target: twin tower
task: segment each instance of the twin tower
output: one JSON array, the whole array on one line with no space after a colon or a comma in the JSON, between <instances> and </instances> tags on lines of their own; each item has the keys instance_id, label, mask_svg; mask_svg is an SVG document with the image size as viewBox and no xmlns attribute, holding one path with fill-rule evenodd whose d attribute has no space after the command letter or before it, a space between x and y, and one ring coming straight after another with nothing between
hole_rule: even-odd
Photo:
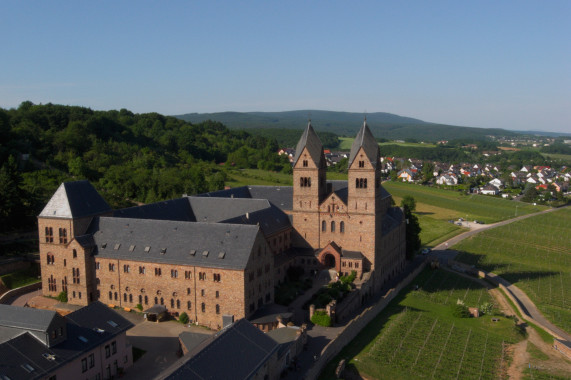
<instances>
[{"instance_id":1,"label":"twin tower","mask_svg":"<svg viewBox=\"0 0 571 380\"><path fill-rule=\"evenodd\" d=\"M348 181L326 181L326 162L323 147L310 122L304 132L296 147L296 153L293 163L293 205L292 212L293 226L297 233L297 240L294 245L320 250L319 259L323 264L334 267L339 272L347 272L343 265L350 258L362 257L362 268L357 268L359 273L372 273L374 288L380 287L384 282L403 268L405 260L405 227L402 212L399 208L391 207L391 195L382 187L380 173L381 168L379 147L365 120L353 143L348 162Z\"/></svg>"}]
</instances>

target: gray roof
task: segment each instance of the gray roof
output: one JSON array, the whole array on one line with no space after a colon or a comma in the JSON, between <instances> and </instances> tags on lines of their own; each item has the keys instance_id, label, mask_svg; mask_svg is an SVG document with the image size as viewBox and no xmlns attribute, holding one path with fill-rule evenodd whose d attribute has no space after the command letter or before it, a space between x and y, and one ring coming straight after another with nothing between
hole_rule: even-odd
<instances>
[{"instance_id":1,"label":"gray roof","mask_svg":"<svg viewBox=\"0 0 571 380\"><path fill-rule=\"evenodd\" d=\"M266 199L278 207L283 210L293 210L293 186L249 186L248 189L250 194L252 198L262 199Z\"/></svg>"},{"instance_id":2,"label":"gray roof","mask_svg":"<svg viewBox=\"0 0 571 380\"><path fill-rule=\"evenodd\" d=\"M96 254L100 257L163 263L234 269L244 269L247 265L256 237L260 231L260 227L253 225L189 222L119 218L109 217L100 217L93 220L88 232L92 234L97 247ZM148 252L144 252L146 247L150 247ZM224 252L223 258L219 257L221 252Z\"/></svg>"},{"instance_id":3,"label":"gray roof","mask_svg":"<svg viewBox=\"0 0 571 380\"><path fill-rule=\"evenodd\" d=\"M57 313L51 310L45 310L21 307L0 304L0 326L7 327L29 330L40 331L46 331L52 322Z\"/></svg>"},{"instance_id":4,"label":"gray roof","mask_svg":"<svg viewBox=\"0 0 571 380\"><path fill-rule=\"evenodd\" d=\"M81 181L69 182L62 183L43 209L39 216L42 217L67 218L79 218L107 213L112 211L111 208L86 179Z\"/></svg>"},{"instance_id":5,"label":"gray roof","mask_svg":"<svg viewBox=\"0 0 571 380\"><path fill-rule=\"evenodd\" d=\"M348 162L348 167L351 166L355 158L361 147L363 148L365 153L372 165L376 168L380 158L379 148L378 144L367 125L366 120L365 120L362 127L359 131L352 145L350 154Z\"/></svg>"},{"instance_id":6,"label":"gray roof","mask_svg":"<svg viewBox=\"0 0 571 380\"><path fill-rule=\"evenodd\" d=\"M199 352L188 359L186 359L174 364L180 367L166 374L165 378L170 380L185 379L251 379L256 373L279 347L276 342L244 319L240 319L217 334L214 339Z\"/></svg>"},{"instance_id":7,"label":"gray roof","mask_svg":"<svg viewBox=\"0 0 571 380\"><path fill-rule=\"evenodd\" d=\"M197 347L206 340L212 336L204 333L194 333L185 331L179 334L179 340L181 344L185 347L187 351L191 351Z\"/></svg>"},{"instance_id":8,"label":"gray roof","mask_svg":"<svg viewBox=\"0 0 571 380\"><path fill-rule=\"evenodd\" d=\"M382 234L385 235L401 224L404 219L404 213L400 207L391 207L387 209L387 213L383 216L382 221Z\"/></svg>"},{"instance_id":9,"label":"gray roof","mask_svg":"<svg viewBox=\"0 0 571 380\"><path fill-rule=\"evenodd\" d=\"M163 201L150 204L122 209L114 211L113 216L116 217L126 218L149 219L180 221L196 221L196 220L187 198L184 197L171 200Z\"/></svg>"},{"instance_id":10,"label":"gray roof","mask_svg":"<svg viewBox=\"0 0 571 380\"><path fill-rule=\"evenodd\" d=\"M291 223L288 215L275 206L270 204L270 207L249 213L245 214L220 222L225 223L258 225L266 237L270 236L274 234L291 228Z\"/></svg>"},{"instance_id":11,"label":"gray roof","mask_svg":"<svg viewBox=\"0 0 571 380\"><path fill-rule=\"evenodd\" d=\"M43 379L58 368L63 366L115 337L134 325L109 308L99 302L94 302L88 306L69 314L65 317L67 334L67 339L52 347L47 347L40 341L27 332L1 344L0 345L0 376L7 376L12 379ZM49 360L44 357L45 354L53 355L54 360ZM44 311L26 308L28 312ZM26 370L24 366L29 366L33 371ZM2 316L7 311L3 309ZM113 325L107 321L114 321ZM80 335L83 339L79 339Z\"/></svg>"},{"instance_id":12,"label":"gray roof","mask_svg":"<svg viewBox=\"0 0 571 380\"><path fill-rule=\"evenodd\" d=\"M342 250L342 257L349 259L361 259L364 257L361 252L357 251L350 251Z\"/></svg>"},{"instance_id":13,"label":"gray roof","mask_svg":"<svg viewBox=\"0 0 571 380\"><path fill-rule=\"evenodd\" d=\"M304 148L307 148L308 152L312 159L319 169L325 164L324 157L323 147L321 142L319 138L312 127L311 122L309 122L307 127L304 131L298 143L296 148L296 152L295 156L293 160L293 165L295 166Z\"/></svg>"},{"instance_id":14,"label":"gray roof","mask_svg":"<svg viewBox=\"0 0 571 380\"><path fill-rule=\"evenodd\" d=\"M191 207L197 222L205 222L216 223L220 222L260 210L266 209L271 207L270 203L264 199L230 198L216 198L194 197L188 197Z\"/></svg>"}]
</instances>

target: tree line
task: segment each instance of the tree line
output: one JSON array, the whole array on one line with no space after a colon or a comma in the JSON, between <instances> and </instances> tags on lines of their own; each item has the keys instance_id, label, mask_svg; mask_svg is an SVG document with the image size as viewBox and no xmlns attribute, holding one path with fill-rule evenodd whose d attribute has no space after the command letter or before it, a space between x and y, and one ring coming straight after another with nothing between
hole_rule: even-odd
<instances>
[{"instance_id":1,"label":"tree line","mask_svg":"<svg viewBox=\"0 0 571 380\"><path fill-rule=\"evenodd\" d=\"M180 196L184 193L189 195L223 188L226 177L226 167L292 171L287 158L277 155L278 145L275 139L252 135L243 131L229 130L219 122L207 121L195 124L156 113L135 114L128 110L96 111L83 107L48 104L38 105L28 101L13 109L0 109L0 228L15 228L30 225L60 183L67 180L89 179L113 208L131 205L135 202L147 203Z\"/></svg>"}]
</instances>

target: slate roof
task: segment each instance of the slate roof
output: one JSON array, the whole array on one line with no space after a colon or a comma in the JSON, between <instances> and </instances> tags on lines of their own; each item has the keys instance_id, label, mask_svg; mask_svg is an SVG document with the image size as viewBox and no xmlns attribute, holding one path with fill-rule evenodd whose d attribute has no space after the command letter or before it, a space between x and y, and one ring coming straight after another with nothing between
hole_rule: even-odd
<instances>
[{"instance_id":1,"label":"slate roof","mask_svg":"<svg viewBox=\"0 0 571 380\"><path fill-rule=\"evenodd\" d=\"M248 191L252 198L262 199L266 199L278 207L283 210L293 210L293 186L249 186Z\"/></svg>"},{"instance_id":2,"label":"slate roof","mask_svg":"<svg viewBox=\"0 0 571 380\"><path fill-rule=\"evenodd\" d=\"M402 222L404 218L404 214L401 208L397 207L390 207L385 214L382 219L382 234L385 235L393 230L393 229L399 227Z\"/></svg>"},{"instance_id":3,"label":"slate roof","mask_svg":"<svg viewBox=\"0 0 571 380\"><path fill-rule=\"evenodd\" d=\"M173 221L103 217L94 219L87 232L92 234L97 247L95 253L100 257L134 260L144 262L153 262L221 268L236 269L244 269L248 262L256 237L260 230L260 226L250 225ZM223 258L219 258L221 252L224 252ZM146 247L150 247L148 252L144 252ZM209 255L203 255L206 250ZM164 248L165 252L161 253Z\"/></svg>"},{"instance_id":4,"label":"slate roof","mask_svg":"<svg viewBox=\"0 0 571 380\"><path fill-rule=\"evenodd\" d=\"M87 306L69 314L65 317L67 334L66 340L50 348L27 332L0 344L0 377L5 376L12 379L45 379L46 375L65 365L76 358L112 339L119 334L124 332L134 325L98 301ZM38 311L45 311L28 308L19 308L30 314L34 314ZM49 360L43 356L46 354L53 355L54 360ZM1 314L13 314L13 311L4 309ZM25 369L26 365L32 368L31 372ZM114 321L113 326L106 321ZM98 333L97 328L103 330ZM79 336L85 338L80 341ZM20 311L15 312L18 316Z\"/></svg>"},{"instance_id":5,"label":"slate roof","mask_svg":"<svg viewBox=\"0 0 571 380\"><path fill-rule=\"evenodd\" d=\"M54 311L12 306L0 304L0 326L37 331L46 331L52 322L57 313Z\"/></svg>"},{"instance_id":6,"label":"slate roof","mask_svg":"<svg viewBox=\"0 0 571 380\"><path fill-rule=\"evenodd\" d=\"M202 350L189 358L184 358L170 368L163 378L170 380L185 379L251 379L256 373L279 347L276 342L244 319L241 319L220 331Z\"/></svg>"},{"instance_id":7,"label":"slate roof","mask_svg":"<svg viewBox=\"0 0 571 380\"><path fill-rule=\"evenodd\" d=\"M325 161L322 143L312 127L311 122L309 122L307 127L304 131L297 145L295 150L296 154L293 160L293 165L295 166L304 148L307 148L308 152L312 159L316 164L319 169L325 164L324 159Z\"/></svg>"},{"instance_id":8,"label":"slate roof","mask_svg":"<svg viewBox=\"0 0 571 380\"><path fill-rule=\"evenodd\" d=\"M194 333L185 331L179 334L179 340L181 344L185 347L188 352L193 350L206 340L210 338L210 335L201 333Z\"/></svg>"},{"instance_id":9,"label":"slate roof","mask_svg":"<svg viewBox=\"0 0 571 380\"><path fill-rule=\"evenodd\" d=\"M149 219L179 221L197 221L187 198L184 197L171 200L163 201L140 206L131 207L114 211L113 216L116 217L126 218Z\"/></svg>"},{"instance_id":10,"label":"slate roof","mask_svg":"<svg viewBox=\"0 0 571 380\"><path fill-rule=\"evenodd\" d=\"M373 135L367 125L366 120L365 120L354 141L353 142L348 162L348 167L351 166L361 147L365 153L372 165L376 168L380 158L379 146Z\"/></svg>"},{"instance_id":11,"label":"slate roof","mask_svg":"<svg viewBox=\"0 0 571 380\"><path fill-rule=\"evenodd\" d=\"M264 199L226 198L215 198L193 197L188 197L191 207L196 219L195 220L199 222L205 222L216 223L220 222L260 210L266 209L271 207L270 203Z\"/></svg>"},{"instance_id":12,"label":"slate roof","mask_svg":"<svg viewBox=\"0 0 571 380\"><path fill-rule=\"evenodd\" d=\"M288 215L275 206L264 200L271 207L248 213L248 217L244 214L227 220L221 221L222 223L258 225L266 237L270 236L278 232L282 231L291 227L291 223Z\"/></svg>"},{"instance_id":13,"label":"slate roof","mask_svg":"<svg viewBox=\"0 0 571 380\"><path fill-rule=\"evenodd\" d=\"M48 202L40 214L39 217L68 218L79 218L112 212L112 209L98 193L94 187L86 180L70 182L62 183Z\"/></svg>"}]
</instances>

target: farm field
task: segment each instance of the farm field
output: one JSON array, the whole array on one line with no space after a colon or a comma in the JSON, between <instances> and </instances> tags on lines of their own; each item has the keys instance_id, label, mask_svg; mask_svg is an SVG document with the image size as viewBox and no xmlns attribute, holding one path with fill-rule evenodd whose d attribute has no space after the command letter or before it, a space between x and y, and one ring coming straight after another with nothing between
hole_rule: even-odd
<instances>
[{"instance_id":1,"label":"farm field","mask_svg":"<svg viewBox=\"0 0 571 380\"><path fill-rule=\"evenodd\" d=\"M480 220L486 223L491 223L513 218L513 217L536 212L541 211L547 208L546 206L533 206L532 204L522 203L489 196L472 194L468 195L458 192L412 184L388 181L382 184L395 198L395 202L399 204L401 198L406 195L410 195L414 197L417 202L417 211L426 213L434 218L443 220L456 219L461 217L470 220Z\"/></svg>"},{"instance_id":2,"label":"farm field","mask_svg":"<svg viewBox=\"0 0 571 380\"><path fill-rule=\"evenodd\" d=\"M347 369L364 377L377 379L386 378L395 379L428 378L447 379L451 378L474 379L496 379L502 376L509 360L506 350L507 345L518 342L524 337L515 330L513 321L502 316L498 322L492 322L491 316L483 316L479 318L461 318L453 316L452 308L459 300L463 300L466 306L479 306L485 303L492 303L492 298L480 283L448 271L426 269L382 312L368 325L341 352L337 357L328 364L320 378L327 379L334 378L334 369L342 358L347 360ZM413 291L413 285L419 285L421 290Z\"/></svg>"},{"instance_id":3,"label":"farm field","mask_svg":"<svg viewBox=\"0 0 571 380\"><path fill-rule=\"evenodd\" d=\"M504 226L485 231L461 242L453 248L462 252L456 259L499 275L522 289L538 307L548 320L567 331L571 331L571 208L567 207L550 213L536 216Z\"/></svg>"},{"instance_id":4,"label":"farm field","mask_svg":"<svg viewBox=\"0 0 571 380\"><path fill-rule=\"evenodd\" d=\"M227 171L228 179L225 183L226 186L234 187L238 187L252 185L279 186L292 186L292 175L288 174L266 171L258 169L244 169L242 170L231 170Z\"/></svg>"},{"instance_id":5,"label":"farm field","mask_svg":"<svg viewBox=\"0 0 571 380\"><path fill-rule=\"evenodd\" d=\"M427 143L423 144L419 143L400 143L393 141L383 143L379 143L380 146L387 145L396 145L410 147L421 147L432 148L436 146L435 144ZM354 139L353 137L339 137L340 143L338 150L341 151L350 151L352 143L353 143Z\"/></svg>"}]
</instances>

